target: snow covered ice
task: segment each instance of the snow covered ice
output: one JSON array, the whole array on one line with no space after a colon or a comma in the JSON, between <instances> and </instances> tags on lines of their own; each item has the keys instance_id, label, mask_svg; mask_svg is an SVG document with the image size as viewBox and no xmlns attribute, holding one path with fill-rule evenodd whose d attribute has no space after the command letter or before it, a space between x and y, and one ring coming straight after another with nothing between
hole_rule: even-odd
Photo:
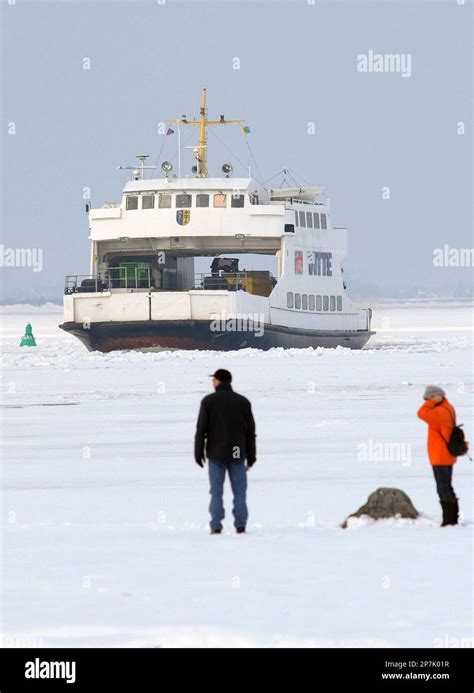
<instances>
[{"instance_id":1,"label":"snow covered ice","mask_svg":"<svg viewBox=\"0 0 474 693\"><path fill-rule=\"evenodd\" d=\"M62 317L55 306L2 308L3 548L3 644L62 646L363 646L439 647L472 644L472 462L462 457L455 466L454 487L460 499L462 526L439 529L440 509L426 452L426 426L415 417L425 384L443 385L472 441L472 305L468 302L424 302L375 305L374 326L378 333L363 351L335 350L243 351L224 354L207 352L89 353L78 341L56 328ZM249 473L249 525L247 536L234 535L227 491L225 530L220 537L209 537L207 473L193 462L193 437L199 402L210 390L210 374L219 366L232 370L235 389L251 399L257 423L257 464ZM404 489L422 515L421 519L378 522L354 518L346 531L339 524L381 485ZM27 320L32 322L37 348L18 347Z\"/></svg>"}]
</instances>

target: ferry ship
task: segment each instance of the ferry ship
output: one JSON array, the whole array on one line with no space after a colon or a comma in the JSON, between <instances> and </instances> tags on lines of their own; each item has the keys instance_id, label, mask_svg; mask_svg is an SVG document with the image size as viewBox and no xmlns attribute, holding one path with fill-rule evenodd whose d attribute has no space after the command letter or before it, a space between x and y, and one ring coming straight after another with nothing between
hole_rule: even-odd
<instances>
[{"instance_id":1,"label":"ferry ship","mask_svg":"<svg viewBox=\"0 0 474 693\"><path fill-rule=\"evenodd\" d=\"M138 166L132 168L131 179L125 185L120 202L104 204L101 208L88 208L91 248L91 263L89 275L68 275L65 282L64 321L59 327L80 339L89 350L108 351L127 349L203 349L217 350L325 347L362 348L371 336L371 309L357 307L347 296L342 267L347 245L347 228L333 226L327 198L322 187L306 187L294 178L287 187L273 188L256 183L251 177L234 178L232 163L223 163L220 177L208 176L208 127L235 123L246 136L250 130L242 120L208 120L207 93L203 90L199 118L182 117L168 122L168 135L186 126L199 128L198 144L192 148L195 161L190 177L182 177L169 161L162 161L160 178L146 175L157 168L146 164L148 156L140 154ZM241 265L263 255L273 269L247 269ZM195 272L199 265L208 271Z\"/></svg>"}]
</instances>

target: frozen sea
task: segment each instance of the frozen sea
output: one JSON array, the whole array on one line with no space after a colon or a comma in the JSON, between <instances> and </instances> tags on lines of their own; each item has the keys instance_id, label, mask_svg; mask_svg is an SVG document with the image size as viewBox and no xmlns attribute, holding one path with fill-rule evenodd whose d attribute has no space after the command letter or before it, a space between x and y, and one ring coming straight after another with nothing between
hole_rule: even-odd
<instances>
[{"instance_id":1,"label":"frozen sea","mask_svg":"<svg viewBox=\"0 0 474 693\"><path fill-rule=\"evenodd\" d=\"M261 646L460 647L473 645L472 547L473 541L472 462L460 458L454 470L454 485L461 502L462 525L440 529L440 509L426 452L426 425L415 417L425 384L442 384L472 439L473 305L462 300L388 302L374 306L375 335L363 351L311 349L231 352L88 353L78 341L56 328L62 317L57 307L10 306L2 308L2 643L8 646L65 646L248 647ZM208 475L193 462L193 437L199 401L210 391L210 374L219 366L233 371L235 389L251 399L257 424L258 461L249 474L249 534L234 535L227 491L225 530L221 536L208 536ZM355 522L343 531L341 521L365 502L368 494L382 486L404 489L422 515L418 521ZM19 348L26 321L32 322L37 348Z\"/></svg>"}]
</instances>

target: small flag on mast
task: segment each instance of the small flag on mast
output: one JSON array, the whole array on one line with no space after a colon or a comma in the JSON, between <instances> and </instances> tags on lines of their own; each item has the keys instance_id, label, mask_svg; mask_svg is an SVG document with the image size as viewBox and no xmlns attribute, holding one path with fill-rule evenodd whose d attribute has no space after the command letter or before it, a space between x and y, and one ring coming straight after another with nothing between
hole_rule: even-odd
<instances>
[{"instance_id":1,"label":"small flag on mast","mask_svg":"<svg viewBox=\"0 0 474 693\"><path fill-rule=\"evenodd\" d=\"M242 133L245 135L249 134L251 132L250 127L246 126L240 126Z\"/></svg>"},{"instance_id":2,"label":"small flag on mast","mask_svg":"<svg viewBox=\"0 0 474 693\"><path fill-rule=\"evenodd\" d=\"M170 128L169 127L166 133L166 136L173 134L174 134L174 130L173 130Z\"/></svg>"}]
</instances>

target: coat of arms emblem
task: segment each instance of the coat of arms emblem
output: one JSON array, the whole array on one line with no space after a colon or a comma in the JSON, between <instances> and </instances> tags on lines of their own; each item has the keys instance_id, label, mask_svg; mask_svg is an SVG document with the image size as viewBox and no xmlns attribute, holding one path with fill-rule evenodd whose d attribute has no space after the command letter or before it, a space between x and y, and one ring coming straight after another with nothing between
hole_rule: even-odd
<instances>
[{"instance_id":1,"label":"coat of arms emblem","mask_svg":"<svg viewBox=\"0 0 474 693\"><path fill-rule=\"evenodd\" d=\"M178 210L176 213L176 220L178 224L183 226L189 223L190 219L190 214L191 214L190 210Z\"/></svg>"}]
</instances>

